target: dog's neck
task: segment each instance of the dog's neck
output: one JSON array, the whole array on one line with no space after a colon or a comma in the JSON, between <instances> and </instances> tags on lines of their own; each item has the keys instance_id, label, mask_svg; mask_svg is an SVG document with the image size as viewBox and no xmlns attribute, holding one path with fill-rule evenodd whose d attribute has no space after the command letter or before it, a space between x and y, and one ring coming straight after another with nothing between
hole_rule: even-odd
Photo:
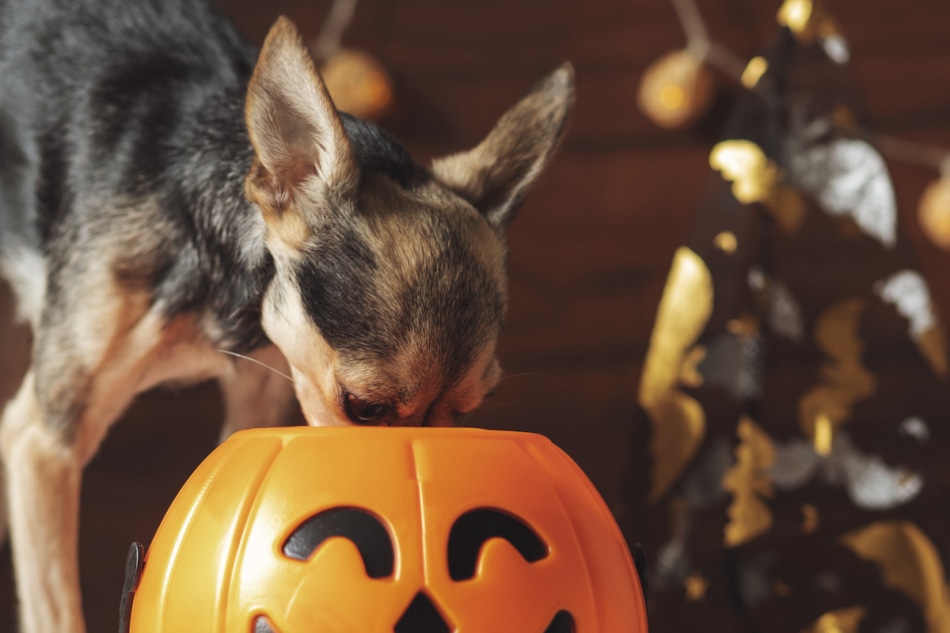
<instances>
[{"instance_id":1,"label":"dog's neck","mask_svg":"<svg viewBox=\"0 0 950 633\"><path fill-rule=\"evenodd\" d=\"M260 324L260 310L263 294L274 273L274 262L264 243L264 225L259 209L245 198L244 181L254 157L244 119L245 84L238 84L207 93L194 110L185 134L179 137L178 149L188 158L173 163L168 181L172 186L162 188L161 205L167 214L181 207L193 226L165 278L156 288L156 299L168 306L170 318L180 313L198 311L203 328L213 344L226 350L245 353L268 343Z\"/></svg>"}]
</instances>

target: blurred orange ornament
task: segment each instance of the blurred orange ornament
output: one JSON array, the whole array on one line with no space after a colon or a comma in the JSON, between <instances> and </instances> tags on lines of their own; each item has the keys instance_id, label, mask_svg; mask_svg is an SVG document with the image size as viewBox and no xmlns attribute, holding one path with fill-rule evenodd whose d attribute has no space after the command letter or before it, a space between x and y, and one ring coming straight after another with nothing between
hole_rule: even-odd
<instances>
[{"instance_id":1,"label":"blurred orange ornament","mask_svg":"<svg viewBox=\"0 0 950 633\"><path fill-rule=\"evenodd\" d=\"M296 428L246 430L231 437L201 464L173 502L152 543L136 589L139 565L133 563L123 603L131 602L131 633L167 633L173 631L283 633L320 632L573 633L648 630L638 573L609 510L581 470L546 438L531 434L464 429L350 428Z\"/></svg>"},{"instance_id":2,"label":"blurred orange ornament","mask_svg":"<svg viewBox=\"0 0 950 633\"><path fill-rule=\"evenodd\" d=\"M926 236L938 246L945 250L950 250L950 176L942 176L927 187L921 197L918 208L918 218L922 229Z\"/></svg>"},{"instance_id":3,"label":"blurred orange ornament","mask_svg":"<svg viewBox=\"0 0 950 633\"><path fill-rule=\"evenodd\" d=\"M366 52L360 50L343 48L338 50L323 63L320 68L323 79L337 109L363 119L374 120L379 118L387 112L392 105L393 99L393 89L391 80L384 66Z\"/></svg>"},{"instance_id":4,"label":"blurred orange ornament","mask_svg":"<svg viewBox=\"0 0 950 633\"><path fill-rule=\"evenodd\" d=\"M698 56L688 50L684 49L668 53L652 63L641 78L638 96L639 107L655 124L668 128L676 128L690 124L705 114L711 103L713 91L713 84L711 75Z\"/></svg>"}]
</instances>

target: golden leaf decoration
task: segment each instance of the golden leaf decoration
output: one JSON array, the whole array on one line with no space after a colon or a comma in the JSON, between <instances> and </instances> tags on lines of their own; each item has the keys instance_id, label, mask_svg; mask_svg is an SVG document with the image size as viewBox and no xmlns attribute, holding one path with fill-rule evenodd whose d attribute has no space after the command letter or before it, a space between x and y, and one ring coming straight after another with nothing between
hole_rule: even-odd
<instances>
[{"instance_id":1,"label":"golden leaf decoration","mask_svg":"<svg viewBox=\"0 0 950 633\"><path fill-rule=\"evenodd\" d=\"M917 336L915 341L919 349L933 372L942 379L948 376L948 362L946 334L941 324L937 323Z\"/></svg>"},{"instance_id":2,"label":"golden leaf decoration","mask_svg":"<svg viewBox=\"0 0 950 633\"><path fill-rule=\"evenodd\" d=\"M767 531L772 526L772 515L766 504L762 501L762 497L771 497L774 493L769 472L775 460L775 450L771 438L748 417L743 416L738 425L737 432L740 441L735 450L736 462L724 475L722 486L733 494L733 500L728 510L729 521L725 527L724 542L727 547L738 546Z\"/></svg>"},{"instance_id":3,"label":"golden leaf decoration","mask_svg":"<svg viewBox=\"0 0 950 633\"><path fill-rule=\"evenodd\" d=\"M887 586L908 596L919 605L928 624L928 633L950 633L950 595L939 553L931 540L915 524L904 521L882 521L844 535L840 540L858 556L877 565Z\"/></svg>"},{"instance_id":4,"label":"golden leaf decoration","mask_svg":"<svg viewBox=\"0 0 950 633\"><path fill-rule=\"evenodd\" d=\"M705 597L710 582L697 570L694 570L684 581L684 586L686 594L687 600L691 602L695 602L702 601Z\"/></svg>"},{"instance_id":5,"label":"golden leaf decoration","mask_svg":"<svg viewBox=\"0 0 950 633\"><path fill-rule=\"evenodd\" d=\"M725 326L727 331L731 334L746 339L756 336L760 331L759 319L747 311L738 316L728 321Z\"/></svg>"},{"instance_id":6,"label":"golden leaf decoration","mask_svg":"<svg viewBox=\"0 0 950 633\"><path fill-rule=\"evenodd\" d=\"M700 404L679 389L686 358L693 358L691 349L701 334L712 313L713 295L712 277L702 258L688 248L682 247L677 250L659 307L646 358L639 393L639 402L648 414L653 430L650 449L653 458L652 485L648 498L651 503L657 501L668 489L693 457L705 433L705 414Z\"/></svg>"},{"instance_id":7,"label":"golden leaf decoration","mask_svg":"<svg viewBox=\"0 0 950 633\"><path fill-rule=\"evenodd\" d=\"M789 28L799 41L806 44L811 44L818 40L829 59L839 64L846 63L850 57L850 51L837 23L831 15L822 8L821 4L812 0L785 0L777 15L778 23Z\"/></svg>"},{"instance_id":8,"label":"golden leaf decoration","mask_svg":"<svg viewBox=\"0 0 950 633\"><path fill-rule=\"evenodd\" d=\"M857 633L859 624L866 614L866 610L864 607L856 606L834 610L824 614L820 617L811 625L803 629L802 633Z\"/></svg>"},{"instance_id":9,"label":"golden leaf decoration","mask_svg":"<svg viewBox=\"0 0 950 633\"><path fill-rule=\"evenodd\" d=\"M764 205L774 218L778 227L786 234L795 234L800 228L804 220L806 211L805 202L800 192L792 187L776 184L767 200L764 201Z\"/></svg>"},{"instance_id":10,"label":"golden leaf decoration","mask_svg":"<svg viewBox=\"0 0 950 633\"><path fill-rule=\"evenodd\" d=\"M710 155L710 166L721 172L724 179L733 183L732 192L737 201L745 204L760 203L771 213L780 228L786 233L793 234L801 227L805 213L805 203L800 193L796 189L783 185L784 174L756 143L746 140L727 140L719 143L714 147Z\"/></svg>"},{"instance_id":11,"label":"golden leaf decoration","mask_svg":"<svg viewBox=\"0 0 950 633\"><path fill-rule=\"evenodd\" d=\"M761 56L754 56L748 63L742 73L740 80L743 86L748 89L752 89L756 86L763 75L767 72L769 64L767 60Z\"/></svg>"},{"instance_id":12,"label":"golden leaf decoration","mask_svg":"<svg viewBox=\"0 0 950 633\"><path fill-rule=\"evenodd\" d=\"M833 441L836 426L832 422L830 417L824 413L820 413L815 417L812 439L813 447L818 454L824 456L830 455L833 447Z\"/></svg>"},{"instance_id":13,"label":"golden leaf decoration","mask_svg":"<svg viewBox=\"0 0 950 633\"><path fill-rule=\"evenodd\" d=\"M873 394L876 384L875 376L862 364L863 345L858 337L858 328L866 303L860 299L846 299L832 305L819 316L815 329L816 344L831 359L821 367L821 379L819 384L807 391L799 400L799 422L802 430L819 452L829 453L834 434L839 426L850 418L852 407L856 402Z\"/></svg>"},{"instance_id":14,"label":"golden leaf decoration","mask_svg":"<svg viewBox=\"0 0 950 633\"><path fill-rule=\"evenodd\" d=\"M715 236L713 241L715 246L724 253L729 254L733 254L736 252L738 245L738 241L735 234L730 231L722 231Z\"/></svg>"},{"instance_id":15,"label":"golden leaf decoration","mask_svg":"<svg viewBox=\"0 0 950 633\"><path fill-rule=\"evenodd\" d=\"M758 145L748 140L728 140L718 143L712 150L709 161L711 167L722 173L723 178L732 183L732 193L739 202L746 204L757 202L764 202L769 198L774 186L779 181L779 170Z\"/></svg>"}]
</instances>

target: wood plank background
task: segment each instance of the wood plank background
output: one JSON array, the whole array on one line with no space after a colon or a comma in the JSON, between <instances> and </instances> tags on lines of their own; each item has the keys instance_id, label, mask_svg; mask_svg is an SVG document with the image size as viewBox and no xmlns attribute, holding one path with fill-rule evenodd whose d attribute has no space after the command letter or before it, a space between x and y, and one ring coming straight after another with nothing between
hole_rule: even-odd
<instances>
[{"instance_id":1,"label":"wood plank background","mask_svg":"<svg viewBox=\"0 0 950 633\"><path fill-rule=\"evenodd\" d=\"M545 433L574 457L623 520L631 510L630 473L645 478L647 429L634 424L639 373L671 257L705 188L708 150L734 92L727 81L709 121L692 130L674 133L657 129L636 109L636 83L649 62L684 41L668 0L362 0L344 43L369 50L393 72L399 105L384 123L420 161L476 144L505 109L542 76L567 59L577 68L577 106L562 151L529 197L510 233L511 308L501 355L508 376L473 424ZM205 387L174 393L146 394L117 427L88 471L84 486L81 543L82 579L89 631L115 630L126 549L132 540L148 541L176 490L213 445L221 408L215 388ZM950 147L950 3L919 0L830 0L828 4L851 42L854 74L864 90L871 119L880 131ZM772 38L778 0L701 0L713 37L745 58L754 54ZM897 163L891 166L901 207L900 228L915 249L944 315L950 315L950 258L924 239L914 215L919 193L935 173ZM315 35L330 0L228 0L222 4L246 34L258 44L279 13L290 16L309 37ZM14 389L28 349L28 333L8 326L0 334L3 395ZM13 630L14 605L8 548L0 552L0 631Z\"/></svg>"}]
</instances>

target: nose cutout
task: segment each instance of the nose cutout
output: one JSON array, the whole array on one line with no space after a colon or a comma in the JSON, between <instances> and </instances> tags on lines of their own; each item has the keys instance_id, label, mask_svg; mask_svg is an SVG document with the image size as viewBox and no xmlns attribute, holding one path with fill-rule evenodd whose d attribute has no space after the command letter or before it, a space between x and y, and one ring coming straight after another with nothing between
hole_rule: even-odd
<instances>
[{"instance_id":1,"label":"nose cutout","mask_svg":"<svg viewBox=\"0 0 950 633\"><path fill-rule=\"evenodd\" d=\"M394 633L450 633L451 629L428 596L420 591L413 599L394 628Z\"/></svg>"},{"instance_id":2,"label":"nose cutout","mask_svg":"<svg viewBox=\"0 0 950 633\"><path fill-rule=\"evenodd\" d=\"M562 610L557 613L544 633L575 633L575 627L574 620L570 613L567 611Z\"/></svg>"}]
</instances>

